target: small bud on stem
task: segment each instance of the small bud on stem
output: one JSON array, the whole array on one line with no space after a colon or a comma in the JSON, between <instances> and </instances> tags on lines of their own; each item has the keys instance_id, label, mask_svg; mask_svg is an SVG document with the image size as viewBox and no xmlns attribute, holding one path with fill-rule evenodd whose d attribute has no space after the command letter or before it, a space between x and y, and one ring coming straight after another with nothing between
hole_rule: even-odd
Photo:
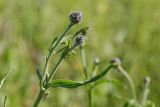
<instances>
[{"instance_id":1,"label":"small bud on stem","mask_svg":"<svg viewBox=\"0 0 160 107\"><path fill-rule=\"evenodd\" d=\"M83 16L81 12L79 11L76 11L72 12L69 16L70 20L73 24L77 24L81 22Z\"/></svg>"},{"instance_id":2,"label":"small bud on stem","mask_svg":"<svg viewBox=\"0 0 160 107\"><path fill-rule=\"evenodd\" d=\"M149 84L151 81L150 77L145 77L144 80L144 84Z\"/></svg>"},{"instance_id":3,"label":"small bud on stem","mask_svg":"<svg viewBox=\"0 0 160 107\"><path fill-rule=\"evenodd\" d=\"M76 44L82 44L84 41L84 37L82 36L78 37L76 39Z\"/></svg>"},{"instance_id":4,"label":"small bud on stem","mask_svg":"<svg viewBox=\"0 0 160 107\"><path fill-rule=\"evenodd\" d=\"M114 58L110 60L111 65L112 64L121 65L121 62L119 58Z\"/></svg>"}]
</instances>

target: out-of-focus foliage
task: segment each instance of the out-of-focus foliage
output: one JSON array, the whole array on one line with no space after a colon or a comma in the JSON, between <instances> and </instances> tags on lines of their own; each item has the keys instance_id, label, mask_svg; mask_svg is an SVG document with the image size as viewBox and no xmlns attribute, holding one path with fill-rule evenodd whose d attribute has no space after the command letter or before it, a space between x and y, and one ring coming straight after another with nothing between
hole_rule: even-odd
<instances>
[{"instance_id":1,"label":"out-of-focus foliage","mask_svg":"<svg viewBox=\"0 0 160 107\"><path fill-rule=\"evenodd\" d=\"M7 107L30 107L33 103L37 95L38 87L38 79L36 76L36 68L43 68L44 64L45 56L47 54L49 46L54 38L61 34L61 33L69 22L68 13L73 10L81 10L84 15L84 20L80 25L76 25L69 33L70 34L81 27L89 26L92 28L88 33L88 40L86 44L87 58L90 67L93 61L93 58L98 56L102 60L108 60L115 56L121 58L123 66L130 74L134 81L139 95L141 95L143 84L143 80L145 76L149 76L152 78L150 89L149 99L155 102L156 106L160 107L159 97L160 99L160 87L159 83L160 79L160 73L159 69L160 59L160 1L158 0L75 0L8 0L0 0L0 73L0 77L12 69L16 69L9 77L7 82L2 89L0 96L3 96L6 92L8 95ZM47 96L44 102L42 102L40 107L48 106L51 107L84 107L86 104L86 97L83 87L71 90L59 88L51 90L52 94ZM94 101L95 107L104 107L108 106L113 107L119 107L125 103L121 101L115 96L123 95L130 98L130 88L122 89L118 89L111 84L102 84L94 89ZM74 55L74 56L66 60L60 68L55 78L59 78L77 80L84 80L82 69L82 66L79 53ZM109 73L110 74L104 78L116 78L125 82L126 82L119 73L114 71ZM53 62L50 66L53 66L57 58L55 55ZM103 65L101 69L106 65Z\"/></svg>"}]
</instances>

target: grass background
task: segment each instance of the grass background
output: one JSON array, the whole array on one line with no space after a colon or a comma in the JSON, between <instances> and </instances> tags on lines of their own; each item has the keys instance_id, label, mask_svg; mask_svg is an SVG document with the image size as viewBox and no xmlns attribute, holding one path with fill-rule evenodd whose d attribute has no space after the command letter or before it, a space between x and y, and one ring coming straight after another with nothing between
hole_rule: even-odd
<instances>
[{"instance_id":1,"label":"grass background","mask_svg":"<svg viewBox=\"0 0 160 107\"><path fill-rule=\"evenodd\" d=\"M44 62L44 56L47 55L48 48L53 38L61 34L61 33L69 22L68 17L68 13L72 10L81 10L84 15L84 21L79 25L77 25L68 33L71 34L77 29L84 26L89 26L92 28L88 33L88 39L86 49L88 62L90 66L94 57L98 57L102 60L109 60L113 57L120 57L123 65L135 82L136 88L138 95L142 94L143 82L144 76L150 76L152 80L150 88L151 88L149 99L155 102L156 106L160 107L160 73L159 69L160 59L160 1L158 0L75 0L62 0L64 1L56 0L0 0L0 73L1 77L7 72L14 68L16 70L11 73L8 79L0 93L1 102L5 93L9 95L8 103L8 107L30 107L34 101L38 91L38 80L35 72L37 67L43 68ZM85 94L84 87L70 90L60 88L49 90L53 93L47 97L46 101L42 102L40 107L48 106L49 107L85 107L87 98ZM130 91L129 87L125 89L118 89L111 84L104 84L94 89L94 101L95 107L120 107L124 102L120 101L113 96L121 95L126 97L130 97ZM56 75L56 78L61 78L77 80L83 80L84 76L82 70L82 66L79 53L71 57L63 63L63 64ZM112 71L104 78L116 78L126 84L125 80L118 72ZM57 58L55 58L52 64L54 64ZM103 69L104 65L101 69Z\"/></svg>"}]
</instances>

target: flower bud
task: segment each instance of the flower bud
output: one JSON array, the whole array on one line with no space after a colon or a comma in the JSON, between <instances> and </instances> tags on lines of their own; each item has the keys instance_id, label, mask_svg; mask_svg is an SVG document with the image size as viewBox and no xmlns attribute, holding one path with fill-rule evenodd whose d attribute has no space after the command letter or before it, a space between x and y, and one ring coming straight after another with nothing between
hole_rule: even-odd
<instances>
[{"instance_id":1,"label":"flower bud","mask_svg":"<svg viewBox=\"0 0 160 107\"><path fill-rule=\"evenodd\" d=\"M83 16L81 12L79 11L76 11L72 12L69 16L70 19L73 24L77 24L81 22Z\"/></svg>"},{"instance_id":2,"label":"flower bud","mask_svg":"<svg viewBox=\"0 0 160 107\"><path fill-rule=\"evenodd\" d=\"M144 80L144 84L149 84L151 80L150 77L145 77Z\"/></svg>"},{"instance_id":3,"label":"flower bud","mask_svg":"<svg viewBox=\"0 0 160 107\"><path fill-rule=\"evenodd\" d=\"M82 44L84 41L84 37L82 36L78 37L76 39L76 44Z\"/></svg>"},{"instance_id":4,"label":"flower bud","mask_svg":"<svg viewBox=\"0 0 160 107\"><path fill-rule=\"evenodd\" d=\"M111 64L115 64L120 65L121 63L121 62L119 58L113 58L110 62Z\"/></svg>"},{"instance_id":5,"label":"flower bud","mask_svg":"<svg viewBox=\"0 0 160 107\"><path fill-rule=\"evenodd\" d=\"M94 64L96 65L100 63L100 59L97 57L95 58L94 59Z\"/></svg>"}]
</instances>

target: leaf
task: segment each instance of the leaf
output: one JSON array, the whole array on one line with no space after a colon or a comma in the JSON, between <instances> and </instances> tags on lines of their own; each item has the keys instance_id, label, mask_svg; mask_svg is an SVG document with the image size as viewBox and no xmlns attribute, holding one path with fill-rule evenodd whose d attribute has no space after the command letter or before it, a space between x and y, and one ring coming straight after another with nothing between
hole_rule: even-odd
<instances>
[{"instance_id":1,"label":"leaf","mask_svg":"<svg viewBox=\"0 0 160 107\"><path fill-rule=\"evenodd\" d=\"M122 83L120 81L116 80L100 80L96 82L94 82L96 83L92 85L91 89L92 89L98 85L105 83L111 83L117 87L119 88L123 88Z\"/></svg>"},{"instance_id":2,"label":"leaf","mask_svg":"<svg viewBox=\"0 0 160 107\"><path fill-rule=\"evenodd\" d=\"M58 53L62 52L66 47L64 47L60 49L56 52Z\"/></svg>"},{"instance_id":3,"label":"leaf","mask_svg":"<svg viewBox=\"0 0 160 107\"><path fill-rule=\"evenodd\" d=\"M68 40L72 37L73 37L73 35L69 35L67 36L62 39L61 44L66 44Z\"/></svg>"},{"instance_id":4,"label":"leaf","mask_svg":"<svg viewBox=\"0 0 160 107\"><path fill-rule=\"evenodd\" d=\"M48 84L48 87L53 87L54 88L58 87L69 88L76 88L80 86L81 86L94 82L99 79L103 77L113 66L114 68L114 65L112 65L108 66L101 74L99 74L96 76L88 80L82 82L69 80L59 79L52 81Z\"/></svg>"},{"instance_id":5,"label":"leaf","mask_svg":"<svg viewBox=\"0 0 160 107\"><path fill-rule=\"evenodd\" d=\"M74 39L78 34L79 34L83 32L88 30L90 27L86 27L82 28L76 32L73 36Z\"/></svg>"},{"instance_id":6,"label":"leaf","mask_svg":"<svg viewBox=\"0 0 160 107\"><path fill-rule=\"evenodd\" d=\"M58 38L57 37L53 39L55 40L52 41L50 48L49 46L49 51L51 51L53 46L54 46Z\"/></svg>"},{"instance_id":7,"label":"leaf","mask_svg":"<svg viewBox=\"0 0 160 107\"><path fill-rule=\"evenodd\" d=\"M50 85L47 86L52 87L57 87L70 88L75 88L82 85L83 83L77 81L67 80L62 79L59 79L55 80L48 84Z\"/></svg>"},{"instance_id":8,"label":"leaf","mask_svg":"<svg viewBox=\"0 0 160 107\"><path fill-rule=\"evenodd\" d=\"M88 80L84 82L84 84L88 84L89 83L94 82L99 79L103 77L107 72L108 74L108 72L111 68L115 67L115 66L111 64L112 65L110 65L101 73Z\"/></svg>"},{"instance_id":9,"label":"leaf","mask_svg":"<svg viewBox=\"0 0 160 107\"><path fill-rule=\"evenodd\" d=\"M11 71L9 71L9 72L4 75L4 76L0 81L0 88L1 90L3 83L4 85L4 82L8 76ZM12 72L14 70L13 68Z\"/></svg>"},{"instance_id":10,"label":"leaf","mask_svg":"<svg viewBox=\"0 0 160 107\"><path fill-rule=\"evenodd\" d=\"M42 78L42 71L41 73L40 69L37 68L36 72L39 79L40 81Z\"/></svg>"}]
</instances>

